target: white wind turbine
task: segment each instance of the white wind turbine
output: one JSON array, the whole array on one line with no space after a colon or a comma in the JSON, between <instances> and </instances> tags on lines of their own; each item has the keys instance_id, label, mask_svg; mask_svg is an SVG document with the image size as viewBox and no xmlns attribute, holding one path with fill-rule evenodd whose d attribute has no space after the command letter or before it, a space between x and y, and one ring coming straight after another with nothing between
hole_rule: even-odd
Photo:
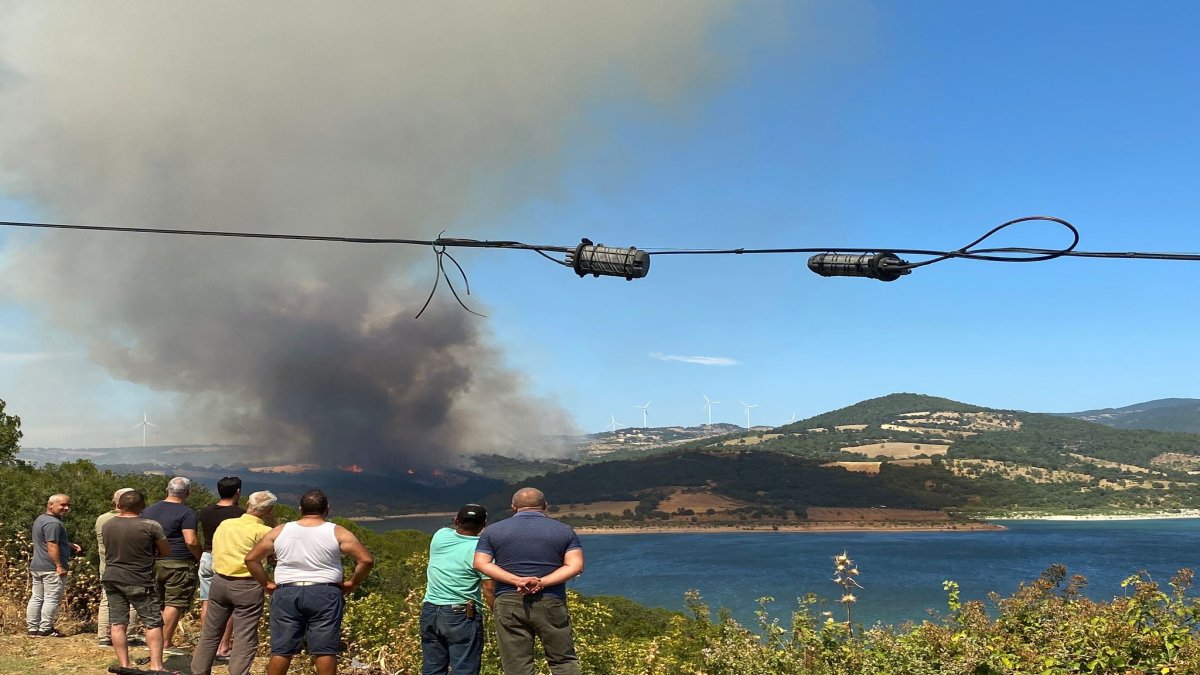
<instances>
[{"instance_id":1,"label":"white wind turbine","mask_svg":"<svg viewBox=\"0 0 1200 675\"><path fill-rule=\"evenodd\" d=\"M642 406L631 406L642 410L643 414L643 428L648 428L648 414L647 410L651 402L652 401L647 401L647 403Z\"/></svg>"},{"instance_id":2,"label":"white wind turbine","mask_svg":"<svg viewBox=\"0 0 1200 675\"><path fill-rule=\"evenodd\" d=\"M147 431L149 427L160 428L159 426L149 422L147 413L144 410L143 416L143 420L137 424L134 425L134 429L141 427L143 431L143 447L147 446Z\"/></svg>"},{"instance_id":3,"label":"white wind turbine","mask_svg":"<svg viewBox=\"0 0 1200 675\"><path fill-rule=\"evenodd\" d=\"M746 426L747 430L751 428L750 419L750 409L758 406L758 404L748 404L744 402L740 401L739 402L745 409L747 422Z\"/></svg>"},{"instance_id":4,"label":"white wind turbine","mask_svg":"<svg viewBox=\"0 0 1200 675\"><path fill-rule=\"evenodd\" d=\"M705 401L705 409L707 410L708 418L708 426L711 427L712 423L711 411L712 405L719 404L722 402L718 401L711 401L707 395L702 394Z\"/></svg>"},{"instance_id":5,"label":"white wind turbine","mask_svg":"<svg viewBox=\"0 0 1200 675\"><path fill-rule=\"evenodd\" d=\"M789 424L794 423L796 420L796 413L793 412L791 416L787 421L786 423Z\"/></svg>"},{"instance_id":6,"label":"white wind turbine","mask_svg":"<svg viewBox=\"0 0 1200 675\"><path fill-rule=\"evenodd\" d=\"M610 415L610 424L605 428L610 430L610 432L615 432L619 426L623 424L619 422L615 419L615 415Z\"/></svg>"}]
</instances>

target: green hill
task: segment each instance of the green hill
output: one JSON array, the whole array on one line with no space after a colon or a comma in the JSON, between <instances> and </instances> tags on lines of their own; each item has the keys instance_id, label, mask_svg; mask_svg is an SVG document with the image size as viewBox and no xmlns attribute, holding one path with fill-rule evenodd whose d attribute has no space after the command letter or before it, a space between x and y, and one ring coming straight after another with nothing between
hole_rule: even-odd
<instances>
[{"instance_id":1,"label":"green hill","mask_svg":"<svg viewBox=\"0 0 1200 675\"><path fill-rule=\"evenodd\" d=\"M772 430L736 433L581 466L527 481L575 505L592 502L637 503L632 515L675 514L674 505L697 501L700 492L730 513L768 515L803 514L809 507L880 507L992 513L1025 510L1054 511L1096 511L1200 508L1200 474L1200 448L1200 434L1119 429L1063 416L993 409L921 394L901 393L868 400Z\"/></svg>"},{"instance_id":2,"label":"green hill","mask_svg":"<svg viewBox=\"0 0 1200 675\"><path fill-rule=\"evenodd\" d=\"M1169 398L1145 402L1119 408L1109 408L1062 414L1060 415L1123 429L1139 429L1195 433L1200 433L1200 399L1182 398Z\"/></svg>"}]
</instances>

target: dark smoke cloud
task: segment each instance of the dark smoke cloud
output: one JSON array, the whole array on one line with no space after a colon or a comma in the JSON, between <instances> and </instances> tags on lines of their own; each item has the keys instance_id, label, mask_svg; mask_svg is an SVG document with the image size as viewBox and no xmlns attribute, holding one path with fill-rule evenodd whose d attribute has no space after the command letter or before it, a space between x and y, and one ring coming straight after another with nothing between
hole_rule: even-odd
<instances>
[{"instance_id":1,"label":"dark smoke cloud","mask_svg":"<svg viewBox=\"0 0 1200 675\"><path fill-rule=\"evenodd\" d=\"M530 3L222 3L164 2L14 3L0 8L0 191L24 197L57 220L118 225L428 237L448 227L461 236L482 235L480 221L554 187L563 144L583 127L587 105L611 97L639 98L670 107L705 83L718 66L708 45L727 3ZM483 321L440 302L419 321L411 320L428 287L412 287L411 266L428 278L428 251L139 236L62 233L25 238L4 273L8 290L54 325L76 336L111 375L183 397L176 424L189 424L199 440L250 440L280 458L392 468L450 462L461 453L534 449L529 438L571 429L566 416L552 404L534 400L491 343Z\"/></svg>"}]
</instances>

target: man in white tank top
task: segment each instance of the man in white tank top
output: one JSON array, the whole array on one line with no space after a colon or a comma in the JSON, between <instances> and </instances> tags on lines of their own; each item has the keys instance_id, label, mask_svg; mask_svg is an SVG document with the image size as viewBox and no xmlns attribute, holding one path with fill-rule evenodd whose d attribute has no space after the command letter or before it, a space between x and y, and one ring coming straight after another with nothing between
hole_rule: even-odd
<instances>
[{"instance_id":1,"label":"man in white tank top","mask_svg":"<svg viewBox=\"0 0 1200 675\"><path fill-rule=\"evenodd\" d=\"M301 519L275 527L244 557L247 569L272 597L270 618L271 652L267 675L285 675L293 658L307 642L307 652L314 657L317 675L332 675L336 672L345 595L352 593L366 578L373 564L373 556L351 531L327 520L329 512L328 500L321 490L310 490L300 500ZM342 554L353 558L355 565L351 579L343 580ZM271 582L263 567L263 560L272 555L276 557L275 580Z\"/></svg>"}]
</instances>

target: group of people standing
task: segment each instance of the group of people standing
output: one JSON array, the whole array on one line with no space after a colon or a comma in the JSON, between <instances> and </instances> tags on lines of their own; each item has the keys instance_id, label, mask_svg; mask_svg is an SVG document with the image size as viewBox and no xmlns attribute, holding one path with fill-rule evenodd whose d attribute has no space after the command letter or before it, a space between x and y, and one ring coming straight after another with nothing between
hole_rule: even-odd
<instances>
[{"instance_id":1,"label":"group of people standing","mask_svg":"<svg viewBox=\"0 0 1200 675\"><path fill-rule=\"evenodd\" d=\"M299 520L275 526L276 495L266 491L251 493L241 508L241 480L232 476L217 482L219 501L196 512L185 504L192 488L188 478L175 477L168 484L165 499L148 506L143 492L125 487L113 494L113 509L95 521L103 589L97 625L100 644L113 647L121 667L130 668L128 625L136 614L144 627L150 670L164 672L163 655L186 654L172 646L180 617L188 611L199 587L203 630L192 654L190 669L194 675L208 675L216 661L227 661L230 675L246 675L258 646L258 630L266 595L271 595L269 675L285 675L294 656L305 649L313 658L318 675L331 675L337 671L345 598L367 578L375 559L352 532L328 520L329 502L319 489L301 496ZM579 671L566 604L565 583L584 571L583 550L573 529L546 516L546 497L535 488L522 488L512 498L513 517L489 526L485 507L472 503L460 508L452 525L433 535L420 625L425 674L478 675L484 644L482 607L492 609L502 667L506 675L534 675L534 640L540 640L553 675L577 675ZM26 617L30 637L62 637L53 624L65 587L70 557L81 549L69 541L63 520L70 510L70 496L56 493L33 525L32 590ZM343 555L355 563L349 579L344 578ZM276 562L273 581L263 564L270 557Z\"/></svg>"},{"instance_id":2,"label":"group of people standing","mask_svg":"<svg viewBox=\"0 0 1200 675\"><path fill-rule=\"evenodd\" d=\"M301 496L299 520L274 526L275 495L267 491L250 493L244 510L240 507L241 481L233 476L217 482L220 500L197 513L185 504L192 488L188 478L177 477L168 482L165 499L147 507L145 494L127 487L113 494L114 509L98 518L96 526L101 564L102 599L97 624L100 643L114 647L120 667L130 668L128 627L135 613L144 628L151 672L164 672L164 654L187 654L171 647L180 617L190 609L196 589L200 588L202 632L191 658L191 673L210 674L214 661L227 661L230 674L246 675L258 646L258 629L266 594L272 594L269 675L282 675L288 671L293 656L307 648L320 675L336 673L344 599L366 579L375 560L352 532L327 520L329 503L321 490L312 490ZM71 554L81 550L69 542L63 520L70 508L70 496L57 494L49 498L46 512L35 521L33 535L34 552L30 567L33 588L27 611L28 632L31 637L62 637L53 624L65 584ZM356 564L350 579L343 579L343 554ZM262 563L273 556L275 563L274 581L267 574ZM198 538L198 524L204 528L205 543Z\"/></svg>"}]
</instances>

